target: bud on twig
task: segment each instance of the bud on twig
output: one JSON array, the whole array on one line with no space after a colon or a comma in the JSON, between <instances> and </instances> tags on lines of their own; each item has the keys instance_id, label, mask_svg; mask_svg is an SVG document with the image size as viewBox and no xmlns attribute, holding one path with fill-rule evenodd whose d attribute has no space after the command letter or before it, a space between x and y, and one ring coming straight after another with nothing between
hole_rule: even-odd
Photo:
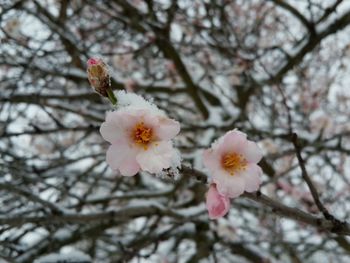
<instances>
[{"instance_id":1,"label":"bud on twig","mask_svg":"<svg viewBox=\"0 0 350 263\"><path fill-rule=\"evenodd\" d=\"M102 96L109 98L109 99L113 105L115 105L117 101L117 100L111 88L110 78L107 65L99 58L90 58L87 63L87 67L88 79L90 83L90 84L94 89L96 92Z\"/></svg>"}]
</instances>

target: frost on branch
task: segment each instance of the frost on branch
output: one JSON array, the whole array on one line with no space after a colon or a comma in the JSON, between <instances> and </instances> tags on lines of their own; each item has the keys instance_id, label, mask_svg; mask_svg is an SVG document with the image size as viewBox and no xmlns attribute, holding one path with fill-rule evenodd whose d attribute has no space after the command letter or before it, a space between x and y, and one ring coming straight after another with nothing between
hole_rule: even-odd
<instances>
[{"instance_id":1,"label":"frost on branch","mask_svg":"<svg viewBox=\"0 0 350 263\"><path fill-rule=\"evenodd\" d=\"M53 253L42 257L34 261L34 263L92 263L91 258L87 255L79 251L71 251L73 252L65 253Z\"/></svg>"}]
</instances>

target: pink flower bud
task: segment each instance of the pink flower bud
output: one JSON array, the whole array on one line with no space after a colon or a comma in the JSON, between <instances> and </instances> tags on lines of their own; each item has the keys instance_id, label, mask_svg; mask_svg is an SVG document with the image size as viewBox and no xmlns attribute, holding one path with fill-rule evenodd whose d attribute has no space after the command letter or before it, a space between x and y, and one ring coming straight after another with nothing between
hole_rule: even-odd
<instances>
[{"instance_id":1,"label":"pink flower bud","mask_svg":"<svg viewBox=\"0 0 350 263\"><path fill-rule=\"evenodd\" d=\"M110 87L110 78L107 66L100 58L90 58L87 62L87 67L88 79L90 83L90 84L96 92L105 97L108 97L107 91Z\"/></svg>"},{"instance_id":2,"label":"pink flower bud","mask_svg":"<svg viewBox=\"0 0 350 263\"><path fill-rule=\"evenodd\" d=\"M209 218L212 219L217 219L226 215L230 207L230 202L229 198L224 196L219 193L217 189L215 184L211 184L207 193L206 198L206 206L209 214Z\"/></svg>"}]
</instances>

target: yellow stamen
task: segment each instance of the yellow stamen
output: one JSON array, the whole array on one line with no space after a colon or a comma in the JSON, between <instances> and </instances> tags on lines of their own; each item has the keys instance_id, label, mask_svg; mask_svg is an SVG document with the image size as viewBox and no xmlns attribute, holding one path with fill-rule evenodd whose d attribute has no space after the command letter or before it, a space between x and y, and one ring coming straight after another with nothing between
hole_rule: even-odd
<instances>
[{"instance_id":1,"label":"yellow stamen","mask_svg":"<svg viewBox=\"0 0 350 263\"><path fill-rule=\"evenodd\" d=\"M222 158L222 167L230 173L230 175L234 175L235 173L246 169L247 163L246 159L240 154L234 153L227 153L229 154L225 154Z\"/></svg>"},{"instance_id":2,"label":"yellow stamen","mask_svg":"<svg viewBox=\"0 0 350 263\"><path fill-rule=\"evenodd\" d=\"M152 141L153 137L153 133L152 129L146 126L145 125L143 122L141 122L137 124L133 130L132 134L132 138L135 143L143 147L146 151L148 147L148 144Z\"/></svg>"}]
</instances>

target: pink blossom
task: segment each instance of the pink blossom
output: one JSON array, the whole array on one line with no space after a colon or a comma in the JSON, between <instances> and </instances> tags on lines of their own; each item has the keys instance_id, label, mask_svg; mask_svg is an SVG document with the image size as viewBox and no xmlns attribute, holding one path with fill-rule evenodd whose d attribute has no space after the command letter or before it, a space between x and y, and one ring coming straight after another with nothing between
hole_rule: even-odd
<instances>
[{"instance_id":1,"label":"pink blossom","mask_svg":"<svg viewBox=\"0 0 350 263\"><path fill-rule=\"evenodd\" d=\"M116 111L107 113L106 120L100 128L100 132L105 140L112 143L107 152L107 162L113 170L119 171L123 176L132 176L138 173L140 170L152 173L158 173L171 166L173 158L177 153L173 147L171 139L179 133L180 127L179 123L151 109L147 108L124 107Z\"/></svg>"},{"instance_id":2,"label":"pink blossom","mask_svg":"<svg viewBox=\"0 0 350 263\"><path fill-rule=\"evenodd\" d=\"M233 130L228 132L223 136L213 143L211 148L204 151L203 156L204 165L209 169L214 183L216 183L219 193L225 196L232 198L237 197L243 193L244 191L251 192L257 191L261 183L262 169L256 164L262 159L262 152L255 142L247 140L246 136L247 135L237 130Z\"/></svg>"},{"instance_id":3,"label":"pink blossom","mask_svg":"<svg viewBox=\"0 0 350 263\"><path fill-rule=\"evenodd\" d=\"M228 197L224 196L219 193L215 184L211 184L207 193L206 198L206 206L209 214L209 218L212 219L217 219L226 215L230 207L230 201Z\"/></svg>"}]
</instances>

